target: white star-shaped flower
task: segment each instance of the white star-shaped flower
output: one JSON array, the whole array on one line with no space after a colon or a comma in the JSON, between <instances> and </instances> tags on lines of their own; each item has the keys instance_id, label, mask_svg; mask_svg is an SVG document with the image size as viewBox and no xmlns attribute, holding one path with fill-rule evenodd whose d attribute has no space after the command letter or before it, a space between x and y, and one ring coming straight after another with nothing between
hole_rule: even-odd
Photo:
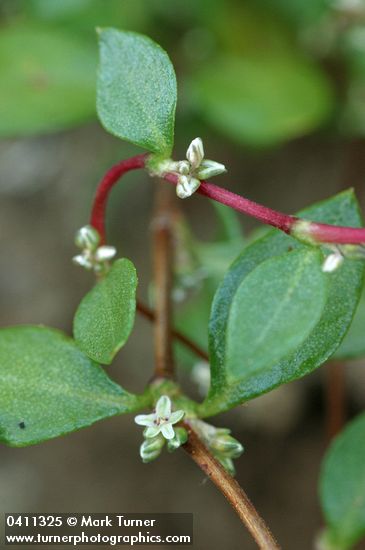
<instances>
[{"instance_id":1,"label":"white star-shaped flower","mask_svg":"<svg viewBox=\"0 0 365 550\"><path fill-rule=\"evenodd\" d=\"M100 236L94 228L90 226L83 226L77 233L75 239L75 244L82 249L81 253L73 258L73 262L89 270L94 269L97 273L103 270L107 264L106 263L114 257L116 253L115 247L105 245L99 246Z\"/></svg>"},{"instance_id":2,"label":"white star-shaped flower","mask_svg":"<svg viewBox=\"0 0 365 550\"><path fill-rule=\"evenodd\" d=\"M192 195L200 186L200 181L222 173L227 171L223 164L210 160L204 158L204 149L202 139L198 137L193 140L187 149L186 158L188 160L181 161L176 163L176 169L179 174L179 179L176 190L177 194L179 198L186 198Z\"/></svg>"},{"instance_id":3,"label":"white star-shaped flower","mask_svg":"<svg viewBox=\"0 0 365 550\"><path fill-rule=\"evenodd\" d=\"M183 417L185 413L183 410L171 411L171 399L167 396L161 396L157 402L155 412L148 415L139 415L134 418L137 425L146 426L144 433L145 438L152 438L161 433L165 439L170 440L174 438L175 434L173 425L179 422Z\"/></svg>"}]
</instances>

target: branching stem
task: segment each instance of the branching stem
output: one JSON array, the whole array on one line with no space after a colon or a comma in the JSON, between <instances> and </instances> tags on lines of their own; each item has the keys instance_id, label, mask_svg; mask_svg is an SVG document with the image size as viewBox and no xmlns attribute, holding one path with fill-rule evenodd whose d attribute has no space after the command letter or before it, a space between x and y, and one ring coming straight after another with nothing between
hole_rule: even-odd
<instances>
[{"instance_id":1,"label":"branching stem","mask_svg":"<svg viewBox=\"0 0 365 550\"><path fill-rule=\"evenodd\" d=\"M138 308L143 314L154 321L155 337L155 378L172 378L174 374L172 339L174 335L197 352L205 360L207 355L184 337L173 331L171 325L171 296L173 245L173 215L170 205L169 189L161 186L158 191L156 211L152 221L153 245L153 255L156 311L153 312L139 303ZM276 550L280 549L267 526L235 479L227 473L205 446L188 422L183 422L189 433L188 442L184 445L184 449L211 479L228 500L255 540L261 550ZM103 244L106 240L105 231L105 214L108 196L111 190L120 177L129 171L144 167L148 156L140 155L113 166L104 177L97 190L93 206L90 223L100 233ZM240 210L270 224L275 217L276 227L290 233L289 220L294 219L261 206L204 182L200 189L200 193L235 208L235 196L246 206ZM168 174L166 178L173 183L177 183Z\"/></svg>"},{"instance_id":2,"label":"branching stem","mask_svg":"<svg viewBox=\"0 0 365 550\"><path fill-rule=\"evenodd\" d=\"M207 352L200 348L197 344L180 332L173 328L172 327L171 332L172 337L188 348L199 357L206 361L210 361ZM156 318L155 311L147 306L139 300L137 302L137 311L146 318L152 322L155 322Z\"/></svg>"}]
</instances>

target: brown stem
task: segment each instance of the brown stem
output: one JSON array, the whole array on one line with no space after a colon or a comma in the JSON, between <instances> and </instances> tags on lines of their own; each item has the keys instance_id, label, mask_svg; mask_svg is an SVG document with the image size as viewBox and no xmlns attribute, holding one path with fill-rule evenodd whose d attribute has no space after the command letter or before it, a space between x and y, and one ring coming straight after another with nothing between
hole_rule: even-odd
<instances>
[{"instance_id":1,"label":"brown stem","mask_svg":"<svg viewBox=\"0 0 365 550\"><path fill-rule=\"evenodd\" d=\"M157 190L157 195L155 211L152 222L153 248L153 264L155 288L155 322L154 326L155 358L155 378L172 378L174 374L172 343L171 317L172 319L171 297L173 254L172 232L171 197L170 190L163 186L159 186Z\"/></svg>"},{"instance_id":2,"label":"brown stem","mask_svg":"<svg viewBox=\"0 0 365 550\"><path fill-rule=\"evenodd\" d=\"M334 361L326 365L325 371L326 381L325 385L326 397L326 425L325 429L326 433L326 437L329 441L341 431L345 424L346 416L346 396L344 363Z\"/></svg>"},{"instance_id":3,"label":"brown stem","mask_svg":"<svg viewBox=\"0 0 365 550\"><path fill-rule=\"evenodd\" d=\"M206 361L210 361L209 360L208 354L194 342L176 329L172 328L171 331L171 336L185 346L202 359ZM146 318L152 322L155 322L156 316L154 310L150 308L139 300L137 300L137 311Z\"/></svg>"},{"instance_id":4,"label":"brown stem","mask_svg":"<svg viewBox=\"0 0 365 550\"><path fill-rule=\"evenodd\" d=\"M189 435L187 443L183 447L184 449L224 495L236 512L251 534L260 549L265 550L280 550L280 547L274 538L270 530L258 513L244 491L237 482L212 455L200 439L189 423L186 420L183 424L187 430Z\"/></svg>"}]
</instances>

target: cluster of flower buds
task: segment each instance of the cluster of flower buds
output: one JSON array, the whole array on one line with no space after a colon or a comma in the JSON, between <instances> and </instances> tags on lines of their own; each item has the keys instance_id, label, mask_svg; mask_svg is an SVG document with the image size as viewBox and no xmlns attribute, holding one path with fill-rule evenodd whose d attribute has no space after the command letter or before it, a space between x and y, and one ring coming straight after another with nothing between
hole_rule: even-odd
<instances>
[{"instance_id":1,"label":"cluster of flower buds","mask_svg":"<svg viewBox=\"0 0 365 550\"><path fill-rule=\"evenodd\" d=\"M145 426L144 434L144 440L140 448L140 455L144 463L150 462L156 459L160 454L167 440L167 448L170 453L186 443L188 436L186 430L181 427L174 427L174 425L181 421L185 413L182 409L172 412L172 404L170 398L165 395L160 397L156 404L155 410L152 414L146 415L136 415L135 422L139 425Z\"/></svg>"},{"instance_id":2,"label":"cluster of flower buds","mask_svg":"<svg viewBox=\"0 0 365 550\"><path fill-rule=\"evenodd\" d=\"M235 468L232 460L238 458L243 453L244 449L241 443L230 435L231 431L229 429L221 428L217 428L198 419L195 419L190 421L192 425L203 441L215 457L231 475L235 475Z\"/></svg>"},{"instance_id":3,"label":"cluster of flower buds","mask_svg":"<svg viewBox=\"0 0 365 550\"><path fill-rule=\"evenodd\" d=\"M176 162L172 161L168 163L168 169L178 174L178 183L176 189L177 196L183 199L189 197L199 188L201 181L222 173L226 172L226 168L223 164L210 160L204 158L204 151L202 139L198 137L193 140L187 149L186 160Z\"/></svg>"},{"instance_id":4,"label":"cluster of flower buds","mask_svg":"<svg viewBox=\"0 0 365 550\"><path fill-rule=\"evenodd\" d=\"M338 269L343 262L345 258L356 260L365 260L365 246L360 244L361 245L353 245L349 244L343 245L329 245L328 243L327 248L331 250L331 252L326 258L324 262L322 267L322 271L329 273L334 271Z\"/></svg>"},{"instance_id":5,"label":"cluster of flower buds","mask_svg":"<svg viewBox=\"0 0 365 550\"><path fill-rule=\"evenodd\" d=\"M109 266L109 261L116 255L116 249L113 247L104 245L99 247L100 241L100 235L92 226L88 225L78 230L75 237L75 244L81 249L81 253L73 258L74 263L83 267L88 270L93 270L99 274L105 272Z\"/></svg>"}]
</instances>

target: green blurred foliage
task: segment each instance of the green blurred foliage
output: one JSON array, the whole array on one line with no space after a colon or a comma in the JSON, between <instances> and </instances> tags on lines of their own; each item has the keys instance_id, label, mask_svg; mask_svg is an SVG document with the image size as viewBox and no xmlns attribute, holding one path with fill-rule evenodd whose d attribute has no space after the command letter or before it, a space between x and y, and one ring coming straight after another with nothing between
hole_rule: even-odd
<instances>
[{"instance_id":1,"label":"green blurred foliage","mask_svg":"<svg viewBox=\"0 0 365 550\"><path fill-rule=\"evenodd\" d=\"M0 62L3 114L0 118L0 135L6 136L57 131L77 125L95 116L94 96L97 58L95 27L109 26L146 33L163 46L172 58L178 74L179 94L178 117L186 125L198 126L205 123L222 136L238 143L253 146L271 146L327 127L350 136L365 134L365 5L336 0L179 0L172 3L167 0L110 0L103 2L95 0L0 0ZM42 75L43 87L34 85L36 68ZM39 38L32 36L36 28Z\"/></svg>"},{"instance_id":2,"label":"green blurred foliage","mask_svg":"<svg viewBox=\"0 0 365 550\"><path fill-rule=\"evenodd\" d=\"M212 301L217 288L229 266L245 246L245 240L236 212L221 204L210 201L216 215L216 232L212 240L202 241L195 238L184 219L180 219L176 227L177 238L175 251L176 261L176 272L174 290L174 296L177 303L175 319L175 326L186 336L190 338L204 350L208 350L208 324ZM197 362L197 356L188 348L177 343L175 345L179 363L188 370L192 369Z\"/></svg>"},{"instance_id":3,"label":"green blurred foliage","mask_svg":"<svg viewBox=\"0 0 365 550\"><path fill-rule=\"evenodd\" d=\"M69 37L59 31L31 25L20 24L3 30L0 34L0 64L1 76L0 99L1 108L0 129L0 136L14 136L40 133L67 128L91 118L95 110L95 101L94 84L95 60L93 48L88 44L74 36Z\"/></svg>"}]
</instances>

